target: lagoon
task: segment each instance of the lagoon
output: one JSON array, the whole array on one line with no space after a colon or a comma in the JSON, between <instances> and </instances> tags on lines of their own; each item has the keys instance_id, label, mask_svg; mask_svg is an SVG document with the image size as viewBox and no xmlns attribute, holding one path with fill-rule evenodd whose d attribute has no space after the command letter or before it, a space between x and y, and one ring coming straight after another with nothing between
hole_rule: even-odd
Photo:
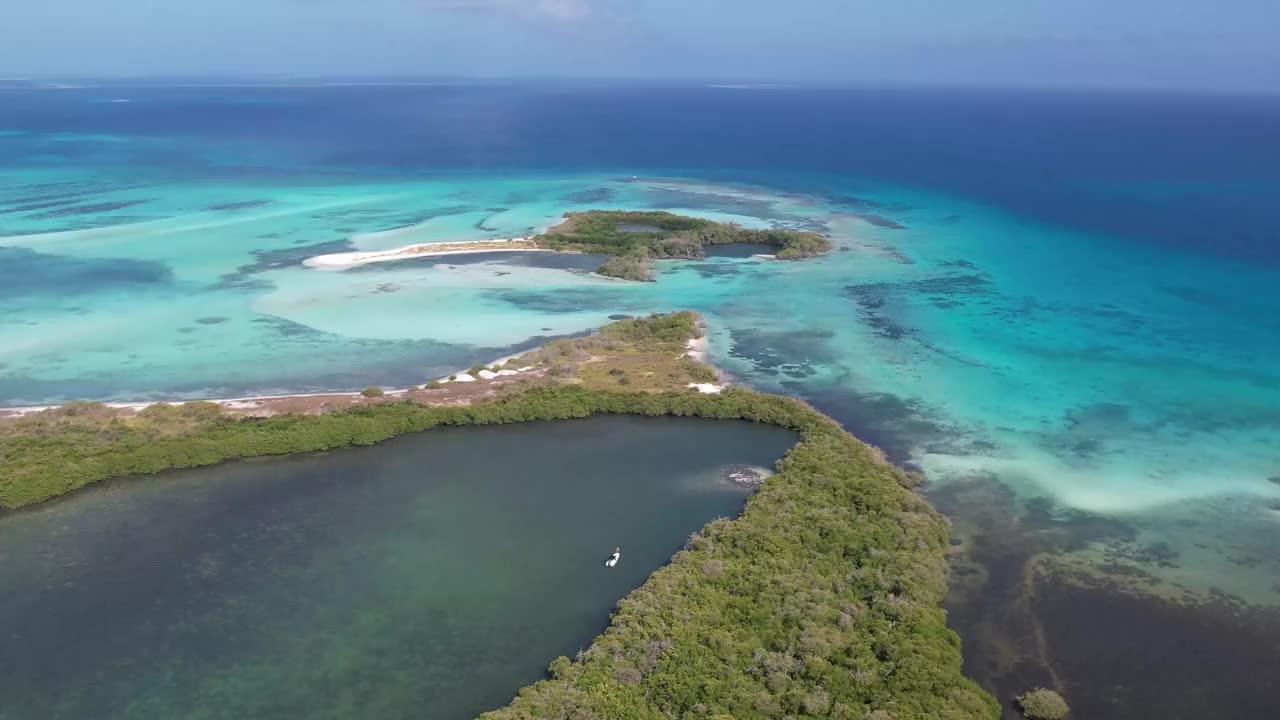
<instances>
[{"instance_id":1,"label":"lagoon","mask_svg":"<svg viewBox=\"0 0 1280 720\"><path fill-rule=\"evenodd\" d=\"M770 466L795 442L794 434L769 426L678 418L600 417L495 427L441 429L395 439L375 447L247 462L106 483L55 502L0 518L0 718L124 719L195 718L465 718L505 704L519 688L538 679L551 659L583 650L605 626L613 605L680 549L688 535L715 517L737 515L748 492L721 479L726 469L744 464ZM616 544L623 549L619 566L607 570L601 565Z\"/></svg>"}]
</instances>

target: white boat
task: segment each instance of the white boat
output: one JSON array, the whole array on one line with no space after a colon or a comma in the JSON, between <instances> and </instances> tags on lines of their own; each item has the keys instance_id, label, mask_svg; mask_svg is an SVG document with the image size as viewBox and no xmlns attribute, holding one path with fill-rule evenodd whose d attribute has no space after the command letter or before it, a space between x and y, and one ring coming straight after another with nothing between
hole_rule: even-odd
<instances>
[{"instance_id":1,"label":"white boat","mask_svg":"<svg viewBox=\"0 0 1280 720\"><path fill-rule=\"evenodd\" d=\"M605 567L611 567L615 566L618 562L620 558L620 548L615 548L615 550L609 559L605 563Z\"/></svg>"}]
</instances>

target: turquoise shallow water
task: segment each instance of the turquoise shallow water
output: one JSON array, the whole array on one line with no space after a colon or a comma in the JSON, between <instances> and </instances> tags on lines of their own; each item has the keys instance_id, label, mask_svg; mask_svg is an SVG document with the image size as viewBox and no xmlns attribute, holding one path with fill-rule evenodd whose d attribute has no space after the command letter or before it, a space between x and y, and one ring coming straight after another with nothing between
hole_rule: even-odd
<instances>
[{"instance_id":1,"label":"turquoise shallow water","mask_svg":"<svg viewBox=\"0 0 1280 720\"><path fill-rule=\"evenodd\" d=\"M1008 624L969 603L1017 606L1026 570L996 550L1043 551L1178 602L1280 607L1280 373L1280 265L1273 256L1274 124L1243 122L1275 110L1252 101L1213 107L1151 99L1152 107L1076 97L1047 101L1043 115L1026 96L976 111L959 95L929 102L910 95L834 100L787 94L786 102L823 109L786 122L728 97L676 93L689 110L679 125L666 122L662 102L640 90L632 104L587 93L505 91L501 102L482 92L305 100L284 93L188 98L180 109L152 97L154 113L115 109L107 116L34 104L24 132L0 140L0 406L69 400L210 397L419 383L555 336L584 332L620 315L691 308L707 316L713 361L753 387L805 397L899 461L927 471L933 498L956 519L957 536L982 568L956 585L954 613L977 677L1004 695L1029 682L1063 682L1098 717L1134 717L1121 677L1090 678L1025 637L982 644L989 627ZM820 229L839 246L827 257L792 264L731 256L661 264L658 283L628 284L591 276L589 260L525 253L378 264L340 272L302 267L310 255L424 242L524 235L552 223L566 210L651 207L747 224ZM1220 700L1242 697L1225 673L1195 693ZM1010 669L1000 649L1011 643L1029 654L1037 670ZM1165 118L1164 135L1147 131L1152 117ZM1106 644L1074 649L1084 658ZM1229 648L1214 659L1230 668Z\"/></svg>"},{"instance_id":2,"label":"turquoise shallow water","mask_svg":"<svg viewBox=\"0 0 1280 720\"><path fill-rule=\"evenodd\" d=\"M167 185L146 190L171 217L4 239L11 271L44 273L4 297L6 405L84 398L205 397L417 383L549 337L587 331L615 315L693 308L709 317L713 361L764 389L796 393L836 412L875 414L871 438L901 460L917 463L939 482L991 472L1026 495L1047 495L1068 509L1139 515L1208 499L1279 498L1275 448L1280 396L1270 359L1279 346L1276 270L1164 251L1155 265L1145 249L1037 224L954 198L886 187L843 201L837 178L823 195L675 178L529 174L315 189ZM305 268L303 258L346 247L374 251L411 243L525 234L551 223L565 210L585 207L660 208L749 224L820 228L837 240L837 252L811 262L781 263L747 257L664 263L657 284L620 283L561 265L561 259L532 253L370 265L342 272ZM1274 599L1276 572L1253 581L1215 577L1212 584L1261 600ZM1170 538L1153 526L1148 532L1194 556L1204 538L1183 528ZM1275 522L1264 502L1242 505L1242 521L1266 532ZM900 228L878 226L857 214L868 204L891 208ZM213 202L265 204L208 211Z\"/></svg>"}]
</instances>

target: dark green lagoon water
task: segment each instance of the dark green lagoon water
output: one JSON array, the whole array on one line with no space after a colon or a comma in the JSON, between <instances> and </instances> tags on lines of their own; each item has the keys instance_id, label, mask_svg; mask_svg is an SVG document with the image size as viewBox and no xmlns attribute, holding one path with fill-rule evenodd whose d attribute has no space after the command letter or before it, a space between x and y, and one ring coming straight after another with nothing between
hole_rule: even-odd
<instances>
[{"instance_id":1,"label":"dark green lagoon water","mask_svg":"<svg viewBox=\"0 0 1280 720\"><path fill-rule=\"evenodd\" d=\"M606 625L613 605L681 547L688 535L715 517L738 514L747 492L719 480L725 466L742 463L770 466L795 442L793 434L769 426L700 420L602 417L564 422L436 430L370 447L318 455L256 461L109 483L33 510L0 517L0 716L3 720L228 719L465 718L506 703L520 687L541 677L551 658L583 649ZM622 546L622 562L614 569L601 566L614 545Z\"/></svg>"}]
</instances>

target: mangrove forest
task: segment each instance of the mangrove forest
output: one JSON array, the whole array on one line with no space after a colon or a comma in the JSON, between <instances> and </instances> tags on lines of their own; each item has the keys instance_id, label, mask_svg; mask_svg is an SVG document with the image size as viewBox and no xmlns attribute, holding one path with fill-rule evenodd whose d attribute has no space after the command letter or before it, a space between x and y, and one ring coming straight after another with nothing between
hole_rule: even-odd
<instances>
[{"instance_id":1,"label":"mangrove forest","mask_svg":"<svg viewBox=\"0 0 1280 720\"><path fill-rule=\"evenodd\" d=\"M715 520L690 537L684 549L620 603L609 625L586 651L551 661L547 678L522 690L509 706L484 715L487 720L558 718L625 720L681 718L846 718L852 720L993 720L1001 715L997 702L961 673L960 643L939 606L946 589L947 521L913 490L914 479L802 401L735 388L708 395L673 385L690 377L687 366L662 369L658 357L677 365L687 359L672 351L700 331L691 312L618 322L593 336L537 350L539 363L559 363L560 370L514 388L498 397L467 405L432 405L420 401L378 397L364 405L332 412L259 418L230 417L216 404L155 405L126 418L99 404L79 404L0 423L0 507L13 508L39 502L101 480L251 457L330 450L442 427L576 418L605 413L714 418L773 424L797 432L800 439L736 518ZM590 358L610 356L641 361L600 373ZM670 378L666 383L622 383L629 376Z\"/></svg>"},{"instance_id":2,"label":"mangrove forest","mask_svg":"<svg viewBox=\"0 0 1280 720\"><path fill-rule=\"evenodd\" d=\"M817 232L787 229L750 229L734 224L689 217L662 211L592 211L566 213L564 220L535 239L539 244L552 249L577 251L607 255L609 259L597 270L600 274L630 280L651 281L655 278L648 261L658 259L702 259L707 245L758 244L776 247L776 259L791 260L815 256L831 250L831 242Z\"/></svg>"}]
</instances>

